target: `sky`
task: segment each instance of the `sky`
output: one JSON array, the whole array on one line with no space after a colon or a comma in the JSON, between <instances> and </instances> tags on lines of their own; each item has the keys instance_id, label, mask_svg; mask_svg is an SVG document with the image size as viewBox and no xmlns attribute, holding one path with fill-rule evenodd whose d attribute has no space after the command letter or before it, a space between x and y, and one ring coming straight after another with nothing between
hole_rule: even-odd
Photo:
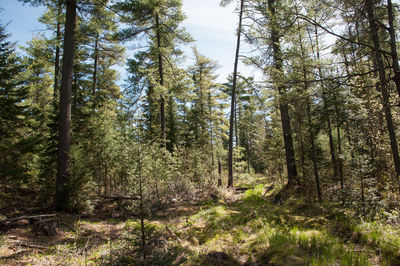
<instances>
[{"instance_id":1,"label":"sky","mask_svg":"<svg viewBox=\"0 0 400 266\"><path fill-rule=\"evenodd\" d=\"M187 18L182 24L196 41L196 45L200 53L211 59L216 61L220 67L217 71L219 82L225 82L228 75L233 72L233 68L236 40L235 34L237 25L238 15L234 12L235 6L235 1L226 7L219 6L219 0L183 0L183 12L186 14ZM39 7L32 7L28 5L24 5L16 0L0 0L0 6L3 10L0 18L2 25L7 24L6 31L11 34L10 40L15 41L19 46L23 45L28 41L36 34L43 31L46 27L37 21L38 17L43 14L45 8ZM188 58L188 65L193 59L191 45L184 48L185 53Z\"/></svg>"}]
</instances>

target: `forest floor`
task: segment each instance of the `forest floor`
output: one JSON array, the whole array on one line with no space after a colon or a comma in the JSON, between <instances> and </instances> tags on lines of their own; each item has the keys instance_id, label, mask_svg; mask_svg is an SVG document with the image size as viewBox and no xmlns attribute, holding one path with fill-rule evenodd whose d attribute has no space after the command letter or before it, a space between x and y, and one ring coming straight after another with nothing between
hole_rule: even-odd
<instances>
[{"instance_id":1,"label":"forest floor","mask_svg":"<svg viewBox=\"0 0 400 266\"><path fill-rule=\"evenodd\" d=\"M173 205L146 221L146 238L145 255L142 251L140 221L136 219L105 219L98 216L82 216L67 214L59 214L60 227L58 235L51 237L36 234L27 221L21 221L8 228L0 230L0 265L195 265L400 265L400 226L376 222L362 222L351 219L337 206L326 204L308 203L300 199L290 199L281 204L274 204L268 196L274 191L267 192L271 185L259 185L247 184L251 189L235 192L226 190L213 200L180 202Z\"/></svg>"}]
</instances>

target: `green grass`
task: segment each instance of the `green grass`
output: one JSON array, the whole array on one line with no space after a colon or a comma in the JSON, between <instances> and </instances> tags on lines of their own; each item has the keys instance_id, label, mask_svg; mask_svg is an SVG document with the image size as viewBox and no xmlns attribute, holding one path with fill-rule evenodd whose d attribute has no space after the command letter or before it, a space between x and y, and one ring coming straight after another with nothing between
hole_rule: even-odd
<instances>
[{"instance_id":1,"label":"green grass","mask_svg":"<svg viewBox=\"0 0 400 266\"><path fill-rule=\"evenodd\" d=\"M262 198L264 186L258 185L254 189L248 190L244 193L242 201L228 206L217 203L208 206L197 213L189 217L190 225L187 225L185 235L191 236L197 241L190 241L195 248L196 254L204 254L211 251L224 252L237 261L252 263L279 265L333 265L370 265L369 258L371 253L369 249L358 250L350 244L345 244L344 240L334 232L330 232L331 228L336 228L344 218L340 216L331 223L328 219L335 215L334 210L328 209L331 207L306 203L301 200L290 200L283 205L276 206ZM194 264L199 263L199 257L197 255L188 261Z\"/></svg>"}]
</instances>

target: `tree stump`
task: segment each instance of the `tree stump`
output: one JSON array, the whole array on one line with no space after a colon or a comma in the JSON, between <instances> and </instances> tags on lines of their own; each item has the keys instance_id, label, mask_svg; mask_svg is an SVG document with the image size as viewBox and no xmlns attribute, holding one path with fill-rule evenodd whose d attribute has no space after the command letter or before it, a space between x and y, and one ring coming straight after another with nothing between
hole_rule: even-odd
<instances>
[{"instance_id":1,"label":"tree stump","mask_svg":"<svg viewBox=\"0 0 400 266\"><path fill-rule=\"evenodd\" d=\"M50 218L48 219L38 220L34 222L33 227L36 232L46 235L50 236L54 236L58 234L59 222L57 218Z\"/></svg>"}]
</instances>

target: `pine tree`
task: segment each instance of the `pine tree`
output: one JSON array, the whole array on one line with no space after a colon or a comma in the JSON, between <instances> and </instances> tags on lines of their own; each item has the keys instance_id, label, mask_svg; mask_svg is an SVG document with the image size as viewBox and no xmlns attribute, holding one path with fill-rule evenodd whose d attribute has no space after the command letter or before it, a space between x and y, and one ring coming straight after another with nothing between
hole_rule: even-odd
<instances>
[{"instance_id":1,"label":"pine tree","mask_svg":"<svg viewBox=\"0 0 400 266\"><path fill-rule=\"evenodd\" d=\"M66 0L66 14L63 53L62 76L61 82L60 103L59 128L58 155L56 187L55 204L55 208L58 210L64 210L68 208L69 200L69 181L70 177L69 170L69 155L71 143L71 107L72 85L74 61L75 47L76 10L76 0Z\"/></svg>"},{"instance_id":2,"label":"pine tree","mask_svg":"<svg viewBox=\"0 0 400 266\"><path fill-rule=\"evenodd\" d=\"M29 114L25 110L24 102L28 95L27 88L19 77L24 70L24 66L20 63L15 51L14 45L7 40L8 36L5 30L4 26L0 25L0 170L0 179L2 183L2 188L5 193L16 189L15 185L19 182L27 178L26 167L23 160L23 155L28 152L30 147L27 137L24 133L24 129L26 125L25 119L28 119Z\"/></svg>"},{"instance_id":3,"label":"pine tree","mask_svg":"<svg viewBox=\"0 0 400 266\"><path fill-rule=\"evenodd\" d=\"M156 101L159 101L158 112L160 133L159 138L165 147L167 133L165 108L167 103L166 99L169 92L167 77L167 73L173 73L174 57L178 57L182 54L177 45L191 41L190 36L182 29L178 27L183 20L184 16L181 10L182 2L178 0L168 1L164 0L150 1L140 1L126 0L115 5L115 8L121 11L123 15L121 19L128 27L121 30L119 35L121 40L131 40L140 36L145 36L149 44L150 49L144 52L141 52L138 58L140 63L147 62L146 73L147 85L147 94L149 106L148 111L154 112ZM149 116L153 121L156 120L157 115L151 112ZM131 64L137 65L137 61L131 61ZM138 69L135 65L131 69ZM155 124L151 122L151 126Z\"/></svg>"}]
</instances>

